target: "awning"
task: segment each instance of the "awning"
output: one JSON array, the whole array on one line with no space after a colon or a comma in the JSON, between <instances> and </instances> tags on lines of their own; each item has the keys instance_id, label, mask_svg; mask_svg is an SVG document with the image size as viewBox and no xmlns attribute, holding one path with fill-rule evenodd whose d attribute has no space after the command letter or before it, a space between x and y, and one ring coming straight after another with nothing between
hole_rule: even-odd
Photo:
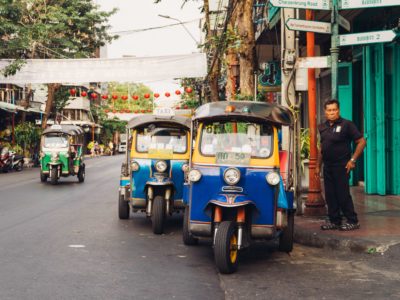
<instances>
[{"instance_id":1,"label":"awning","mask_svg":"<svg viewBox=\"0 0 400 300\"><path fill-rule=\"evenodd\" d=\"M0 75L0 83L26 84L33 83L62 83L113 82L141 82L158 81L179 78L195 78L204 77L207 73L206 53L192 53L194 54L164 56L156 57L131 57L112 59L95 58L91 59L31 59L13 76L5 77ZM0 69L5 68L12 60L0 60Z\"/></svg>"},{"instance_id":2,"label":"awning","mask_svg":"<svg viewBox=\"0 0 400 300\"><path fill-rule=\"evenodd\" d=\"M8 112L15 113L17 112L17 105L16 105L9 103L1 101L0 102L0 109L2 109Z\"/></svg>"}]
</instances>

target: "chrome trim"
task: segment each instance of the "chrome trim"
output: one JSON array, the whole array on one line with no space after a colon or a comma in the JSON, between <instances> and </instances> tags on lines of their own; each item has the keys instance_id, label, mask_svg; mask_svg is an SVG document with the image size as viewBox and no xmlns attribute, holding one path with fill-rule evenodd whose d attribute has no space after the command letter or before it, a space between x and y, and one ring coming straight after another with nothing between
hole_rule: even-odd
<instances>
[{"instance_id":1,"label":"chrome trim","mask_svg":"<svg viewBox=\"0 0 400 300\"><path fill-rule=\"evenodd\" d=\"M221 192L239 192L239 193L243 192L243 188L242 187L234 186L223 186L221 190L223 191Z\"/></svg>"}]
</instances>

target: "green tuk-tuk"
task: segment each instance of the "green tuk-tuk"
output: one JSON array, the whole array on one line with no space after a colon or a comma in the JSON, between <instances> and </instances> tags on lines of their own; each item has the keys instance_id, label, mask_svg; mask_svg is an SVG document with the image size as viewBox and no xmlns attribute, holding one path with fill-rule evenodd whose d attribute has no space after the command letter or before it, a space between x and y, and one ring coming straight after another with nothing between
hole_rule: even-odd
<instances>
[{"instance_id":1,"label":"green tuk-tuk","mask_svg":"<svg viewBox=\"0 0 400 300\"><path fill-rule=\"evenodd\" d=\"M40 176L41 182L46 182L49 177L51 184L55 185L61 176L65 177L77 175L79 182L84 182L85 176L85 165L83 162L83 142L84 132L80 127L73 125L53 125L43 131L41 139L40 164L41 165Z\"/></svg>"}]
</instances>

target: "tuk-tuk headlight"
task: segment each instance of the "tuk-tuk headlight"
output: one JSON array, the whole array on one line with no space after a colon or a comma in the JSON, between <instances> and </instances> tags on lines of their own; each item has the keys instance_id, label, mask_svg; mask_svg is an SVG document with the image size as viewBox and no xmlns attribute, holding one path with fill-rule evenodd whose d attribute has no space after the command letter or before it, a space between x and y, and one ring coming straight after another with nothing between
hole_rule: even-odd
<instances>
[{"instance_id":1,"label":"tuk-tuk headlight","mask_svg":"<svg viewBox=\"0 0 400 300\"><path fill-rule=\"evenodd\" d=\"M273 186L278 185L280 181L280 177L278 173L274 172L269 172L266 176L266 180L269 184Z\"/></svg>"},{"instance_id":2,"label":"tuk-tuk headlight","mask_svg":"<svg viewBox=\"0 0 400 300\"><path fill-rule=\"evenodd\" d=\"M164 161L157 161L155 165L156 170L161 173L166 171L167 169L167 163Z\"/></svg>"},{"instance_id":3,"label":"tuk-tuk headlight","mask_svg":"<svg viewBox=\"0 0 400 300\"><path fill-rule=\"evenodd\" d=\"M188 175L188 178L190 182L196 182L200 180L202 175L200 171L196 169L192 169L192 171L191 169Z\"/></svg>"},{"instance_id":4,"label":"tuk-tuk headlight","mask_svg":"<svg viewBox=\"0 0 400 300\"><path fill-rule=\"evenodd\" d=\"M136 161L132 161L131 164L131 171L135 172L139 170L139 165Z\"/></svg>"},{"instance_id":5,"label":"tuk-tuk headlight","mask_svg":"<svg viewBox=\"0 0 400 300\"><path fill-rule=\"evenodd\" d=\"M234 185L238 183L240 179L240 171L236 168L229 168L224 171L224 175L223 176L226 183L230 185Z\"/></svg>"},{"instance_id":6,"label":"tuk-tuk headlight","mask_svg":"<svg viewBox=\"0 0 400 300\"><path fill-rule=\"evenodd\" d=\"M185 164L182 165L182 171L185 172L189 171L189 165L185 163Z\"/></svg>"},{"instance_id":7,"label":"tuk-tuk headlight","mask_svg":"<svg viewBox=\"0 0 400 300\"><path fill-rule=\"evenodd\" d=\"M51 155L51 161L54 162L58 161L59 159L59 153L57 152L53 152Z\"/></svg>"}]
</instances>

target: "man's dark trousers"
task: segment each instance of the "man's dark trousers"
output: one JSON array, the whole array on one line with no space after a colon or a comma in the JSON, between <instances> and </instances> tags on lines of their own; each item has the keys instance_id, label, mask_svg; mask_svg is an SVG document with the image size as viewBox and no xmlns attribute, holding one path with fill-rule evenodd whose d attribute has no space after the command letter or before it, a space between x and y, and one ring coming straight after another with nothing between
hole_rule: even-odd
<instances>
[{"instance_id":1,"label":"man's dark trousers","mask_svg":"<svg viewBox=\"0 0 400 300\"><path fill-rule=\"evenodd\" d=\"M349 175L346 170L345 165L334 166L324 165L324 170L323 172L324 176L325 196L326 202L328 206L328 212L329 218L331 223L337 224L341 224L341 215L340 210L343 214L347 219L348 223L358 223L357 215L355 212L353 203L352 198L350 194L349 181Z\"/></svg>"}]
</instances>

